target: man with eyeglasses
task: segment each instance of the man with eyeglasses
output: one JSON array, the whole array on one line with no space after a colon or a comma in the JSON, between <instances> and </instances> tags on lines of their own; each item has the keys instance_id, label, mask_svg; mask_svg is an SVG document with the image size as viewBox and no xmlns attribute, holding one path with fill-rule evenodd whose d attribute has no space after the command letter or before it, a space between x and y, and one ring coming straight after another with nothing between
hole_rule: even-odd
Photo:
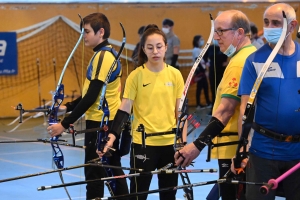
<instances>
[{"instance_id":1,"label":"man with eyeglasses","mask_svg":"<svg viewBox=\"0 0 300 200\"><path fill-rule=\"evenodd\" d=\"M219 14L214 22L215 28L214 39L217 40L221 51L228 56L230 60L227 66L222 79L217 89L216 99L214 104L212 116L207 126L200 135L194 142L187 145L174 155L176 164L186 168L200 153L207 143L211 142L209 138L213 138L213 144L230 142L234 141L238 141L238 123L240 98L237 94L240 78L245 61L248 56L257 49L251 44L250 37L250 23L246 15L240 11L236 10L227 10ZM219 175L221 179L230 168L231 163L231 159L235 154L237 145L226 146L216 147L212 149L212 159L218 159L219 169ZM239 193L238 196L234 185L224 183L220 185L220 194L223 200L227 200L240 199Z\"/></svg>"}]
</instances>

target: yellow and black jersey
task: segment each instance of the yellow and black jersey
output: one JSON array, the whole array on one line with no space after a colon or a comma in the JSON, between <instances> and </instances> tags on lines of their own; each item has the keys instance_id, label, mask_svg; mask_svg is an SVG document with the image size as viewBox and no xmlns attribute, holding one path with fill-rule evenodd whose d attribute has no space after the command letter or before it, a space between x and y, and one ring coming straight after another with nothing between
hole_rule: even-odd
<instances>
[{"instance_id":1,"label":"yellow and black jersey","mask_svg":"<svg viewBox=\"0 0 300 200\"><path fill-rule=\"evenodd\" d=\"M82 97L84 97L89 87L90 81L95 80L99 80L105 82L109 71L112 65L115 60L115 55L111 52L106 49L112 49L112 46L108 44L104 47L100 48L100 50L95 52L87 68L86 78L84 84L82 91ZM108 107L110 111L110 116L109 120L113 120L118 109L120 105L121 101L120 102L121 82L120 77L122 72L121 70L121 66L116 63L113 69L113 74L108 84L107 85L105 97L108 104ZM102 118L103 112L98 109L100 101L100 96L101 92L93 105L87 110L85 114L86 120L100 121Z\"/></svg>"}]
</instances>

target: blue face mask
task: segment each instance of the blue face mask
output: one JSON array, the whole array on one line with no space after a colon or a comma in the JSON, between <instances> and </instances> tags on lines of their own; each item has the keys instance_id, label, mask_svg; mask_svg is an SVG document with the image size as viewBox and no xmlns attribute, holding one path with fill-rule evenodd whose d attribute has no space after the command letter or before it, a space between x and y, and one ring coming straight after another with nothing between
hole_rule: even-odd
<instances>
[{"instance_id":1,"label":"blue face mask","mask_svg":"<svg viewBox=\"0 0 300 200\"><path fill-rule=\"evenodd\" d=\"M204 40L200 40L199 43L199 47L202 47L204 44Z\"/></svg>"},{"instance_id":2,"label":"blue face mask","mask_svg":"<svg viewBox=\"0 0 300 200\"><path fill-rule=\"evenodd\" d=\"M264 28L264 36L268 43L276 44L278 41L282 33L282 28L265 28L264 26L263 30Z\"/></svg>"},{"instance_id":3,"label":"blue face mask","mask_svg":"<svg viewBox=\"0 0 300 200\"><path fill-rule=\"evenodd\" d=\"M231 43L230 45L226 50L225 52L222 52L229 57L232 57L233 55L236 51L236 47L234 47Z\"/></svg>"},{"instance_id":4,"label":"blue face mask","mask_svg":"<svg viewBox=\"0 0 300 200\"><path fill-rule=\"evenodd\" d=\"M218 41L214 39L213 38L212 43L213 45L218 46L219 46Z\"/></svg>"},{"instance_id":5,"label":"blue face mask","mask_svg":"<svg viewBox=\"0 0 300 200\"><path fill-rule=\"evenodd\" d=\"M223 53L229 57L232 57L236 51L236 46L235 48L232 44L232 41L231 44L229 46ZM233 41L235 37L235 34L232 40Z\"/></svg>"}]
</instances>

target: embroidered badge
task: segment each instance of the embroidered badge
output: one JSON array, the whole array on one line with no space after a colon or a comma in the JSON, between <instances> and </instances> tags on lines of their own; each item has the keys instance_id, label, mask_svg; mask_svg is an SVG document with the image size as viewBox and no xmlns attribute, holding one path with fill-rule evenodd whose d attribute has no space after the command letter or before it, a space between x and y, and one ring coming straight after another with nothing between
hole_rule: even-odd
<instances>
[{"instance_id":1,"label":"embroidered badge","mask_svg":"<svg viewBox=\"0 0 300 200\"><path fill-rule=\"evenodd\" d=\"M229 86L232 88L237 88L238 86L238 82L237 84L236 78L231 78L233 79L229 82Z\"/></svg>"},{"instance_id":2,"label":"embroidered badge","mask_svg":"<svg viewBox=\"0 0 300 200\"><path fill-rule=\"evenodd\" d=\"M171 82L165 82L165 86L173 86L173 83Z\"/></svg>"}]
</instances>

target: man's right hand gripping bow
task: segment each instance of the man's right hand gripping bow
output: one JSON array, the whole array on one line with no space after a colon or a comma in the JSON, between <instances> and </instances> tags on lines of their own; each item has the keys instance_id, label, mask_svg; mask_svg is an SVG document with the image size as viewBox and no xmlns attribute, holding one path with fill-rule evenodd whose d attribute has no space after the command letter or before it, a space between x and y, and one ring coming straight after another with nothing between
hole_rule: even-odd
<instances>
[{"instance_id":1,"label":"man's right hand gripping bow","mask_svg":"<svg viewBox=\"0 0 300 200\"><path fill-rule=\"evenodd\" d=\"M195 141L185 146L180 150L176 152L174 156L175 162L176 165L179 166L186 167L190 165L195 158L199 156L200 153L207 144L208 140L210 140L210 138L214 138L217 135L223 130L225 126L224 125L218 118L214 117L212 117L207 126Z\"/></svg>"},{"instance_id":2,"label":"man's right hand gripping bow","mask_svg":"<svg viewBox=\"0 0 300 200\"><path fill-rule=\"evenodd\" d=\"M235 164L236 160L235 162L235 158L236 157L232 158L231 168L231 172L235 174L236 175L237 175L244 172L244 168L246 167L248 162L248 158L245 158L241 161L240 166L236 167Z\"/></svg>"}]
</instances>

